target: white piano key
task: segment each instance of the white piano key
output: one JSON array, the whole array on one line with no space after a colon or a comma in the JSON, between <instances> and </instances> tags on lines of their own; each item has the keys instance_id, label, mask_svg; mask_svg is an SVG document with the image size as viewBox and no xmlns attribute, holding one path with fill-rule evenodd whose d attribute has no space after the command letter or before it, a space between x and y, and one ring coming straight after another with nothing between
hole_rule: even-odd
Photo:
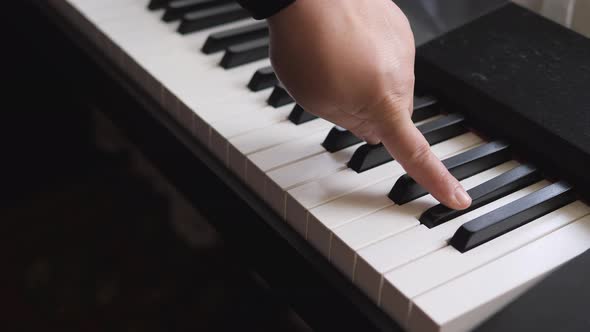
<instances>
[{"instance_id":1,"label":"white piano key","mask_svg":"<svg viewBox=\"0 0 590 332\"><path fill-rule=\"evenodd\" d=\"M324 140L330 129L330 126L316 133L303 138L284 143L249 155L246 161L246 181L259 195L264 195L264 189L267 179L266 174L268 171L326 152L320 143Z\"/></svg>"},{"instance_id":2,"label":"white piano key","mask_svg":"<svg viewBox=\"0 0 590 332\"><path fill-rule=\"evenodd\" d=\"M354 152L362 143L355 145L334 153L325 152L295 163L290 164L267 173L268 180L265 186L265 195L270 204L281 216L285 217L286 191L294 187L339 171L346 168L346 162L349 161Z\"/></svg>"},{"instance_id":3,"label":"white piano key","mask_svg":"<svg viewBox=\"0 0 590 332\"><path fill-rule=\"evenodd\" d=\"M502 257L466 274L452 280L415 298L408 325L410 331L466 331L471 329L520 295L549 272L577 256L590 248L590 217L587 216Z\"/></svg>"},{"instance_id":4,"label":"white piano key","mask_svg":"<svg viewBox=\"0 0 590 332\"><path fill-rule=\"evenodd\" d=\"M386 272L446 246L448 241L459 226L466 222L535 191L548 184L545 180L535 184L461 216L434 228L430 229L423 225L416 226L404 232L395 235L363 248L357 252L356 265L354 269L354 282L371 298L376 302L380 303L379 297L382 284L382 275Z\"/></svg>"},{"instance_id":5,"label":"white piano key","mask_svg":"<svg viewBox=\"0 0 590 332\"><path fill-rule=\"evenodd\" d=\"M229 159L228 163L230 167L245 178L246 156L283 143L298 139L325 129L331 125L323 119L318 119L318 121L312 121L298 127L283 117L283 121L277 122L264 128L242 135L229 139ZM284 106L288 108L280 110L290 112L289 107ZM280 114L286 117L287 114ZM239 120L235 125L239 125ZM264 119L256 119L261 121ZM275 109L274 112L279 111Z\"/></svg>"},{"instance_id":6,"label":"white piano key","mask_svg":"<svg viewBox=\"0 0 590 332\"><path fill-rule=\"evenodd\" d=\"M396 174L392 174L393 177L353 192L320 206L312 209L308 212L307 223L307 232L306 236L309 242L317 248L325 257L329 257L330 253L330 242L332 233L332 229L372 213L386 207L394 204L387 195L395 182L404 173L402 169Z\"/></svg>"},{"instance_id":7,"label":"white piano key","mask_svg":"<svg viewBox=\"0 0 590 332\"><path fill-rule=\"evenodd\" d=\"M329 228L334 231L330 243L330 259L336 266L352 279L353 270L357 251L364 247L421 224L417 218L425 211L438 203L430 194L403 205L394 205L367 216L334 228ZM505 172L517 166L518 162L510 161L461 181L462 185L468 190Z\"/></svg>"},{"instance_id":8,"label":"white piano key","mask_svg":"<svg viewBox=\"0 0 590 332\"><path fill-rule=\"evenodd\" d=\"M465 253L461 253L451 246L445 247L388 273L385 276L381 299L382 308L399 322L406 322L409 312L411 299L479 267L484 265L550 233L557 230L574 221L590 214L590 207L583 203L578 201L555 211Z\"/></svg>"},{"instance_id":9,"label":"white piano key","mask_svg":"<svg viewBox=\"0 0 590 332\"><path fill-rule=\"evenodd\" d=\"M307 211L349 193L386 179L403 171L399 163L393 161L361 173L357 173L349 169L345 169L326 177L289 190L287 194L286 213L286 220L299 232L305 236L307 229ZM468 133L435 145L432 148L433 153L440 158L444 158L450 155L461 152L482 143L482 139L473 133Z\"/></svg>"}]
</instances>

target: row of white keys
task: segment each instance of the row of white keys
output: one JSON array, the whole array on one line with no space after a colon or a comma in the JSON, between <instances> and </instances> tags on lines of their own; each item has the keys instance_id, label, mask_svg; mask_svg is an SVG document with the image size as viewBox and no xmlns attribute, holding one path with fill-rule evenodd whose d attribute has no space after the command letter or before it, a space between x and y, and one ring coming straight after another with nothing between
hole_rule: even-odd
<instances>
[{"instance_id":1,"label":"row of white keys","mask_svg":"<svg viewBox=\"0 0 590 332\"><path fill-rule=\"evenodd\" d=\"M356 252L368 246L414 227L420 225L418 218L425 210L439 203L430 195L425 196L403 205L393 205L377 212L349 223L333 228L333 235L331 236L330 259L336 266L350 278L353 278L356 259ZM510 161L461 181L462 185L467 189L474 187L517 166L515 161Z\"/></svg>"},{"instance_id":2,"label":"row of white keys","mask_svg":"<svg viewBox=\"0 0 590 332\"><path fill-rule=\"evenodd\" d=\"M246 112L215 122L211 123L211 136L209 144L212 151L220 157L223 157L223 160L227 165L229 162L228 156L229 142L232 138L242 135L285 121L293 106L289 105L278 108L269 107L266 102L269 92L267 91L262 91L255 94L261 94L264 96L256 102L261 106L253 112ZM241 107L236 105L238 109Z\"/></svg>"},{"instance_id":3,"label":"row of white keys","mask_svg":"<svg viewBox=\"0 0 590 332\"><path fill-rule=\"evenodd\" d=\"M245 179L246 167L246 159L248 155L252 154L277 145L299 139L326 129L333 125L322 119L316 119L305 124L298 126L287 120L254 132L250 134L237 137L234 139L230 139L230 143L229 164L232 169L238 172Z\"/></svg>"},{"instance_id":4,"label":"row of white keys","mask_svg":"<svg viewBox=\"0 0 590 332\"><path fill-rule=\"evenodd\" d=\"M277 212L284 218L286 218L286 191L312 181L326 177L345 169L347 169L347 163L351 158L356 150L365 143L360 143L335 152L331 152L325 151L322 153L310 155L309 158L300 160L269 171L265 176L258 176L256 184L258 188L263 188L263 196L273 209ZM435 116L420 122L423 123L431 121L440 116ZM307 123L294 128L299 132ZM302 139L308 135L308 133L303 133ZM310 122L319 121L317 119Z\"/></svg>"},{"instance_id":5,"label":"row of white keys","mask_svg":"<svg viewBox=\"0 0 590 332\"><path fill-rule=\"evenodd\" d=\"M400 164L395 161L392 161L378 167L359 173L347 168L341 171L292 189L287 192L286 199L286 218L289 223L305 237L307 233L308 223L308 211L346 195L384 180L401 175L404 171ZM445 158L451 155L464 151L482 143L482 139L472 133L467 133L432 146L432 152L440 158Z\"/></svg>"},{"instance_id":6,"label":"row of white keys","mask_svg":"<svg viewBox=\"0 0 590 332\"><path fill-rule=\"evenodd\" d=\"M328 134L331 128L326 128L306 137L296 140L254 153L247 158L246 163L246 181L259 195L264 196L264 188L267 180L266 173L272 170L325 152L325 150L321 144Z\"/></svg>"},{"instance_id":7,"label":"row of white keys","mask_svg":"<svg viewBox=\"0 0 590 332\"><path fill-rule=\"evenodd\" d=\"M384 310L400 322L406 322L409 314L411 300L424 293L447 282L524 246L557 230L578 219L590 214L590 207L578 201L552 212L480 246L463 253L450 246L444 248L427 255L397 269L391 271L385 275L384 285L381 297L381 303Z\"/></svg>"},{"instance_id":8,"label":"row of white keys","mask_svg":"<svg viewBox=\"0 0 590 332\"><path fill-rule=\"evenodd\" d=\"M419 225L358 250L354 274L354 282L371 298L377 303L380 303L380 294L383 283L383 275L387 272L402 265L410 262L446 246L448 241L460 225L464 223L535 191L548 184L545 180L525 188L447 222L439 226L430 229L423 225Z\"/></svg>"},{"instance_id":9,"label":"row of white keys","mask_svg":"<svg viewBox=\"0 0 590 332\"><path fill-rule=\"evenodd\" d=\"M178 23L165 24L159 20L160 13L147 12L143 3L125 11L120 20L99 21L93 22L112 39L145 70L150 74L152 80L158 80L165 87L162 98L168 100L177 100L198 115L198 119L191 119L190 114L181 119L186 123L200 122L200 137L205 143L209 141L209 132L206 125L239 114L244 117L249 113L257 112L266 106L262 101L268 97L268 92L253 93L247 90L245 86L249 78L256 69L268 65L268 60L262 60L227 71L222 69L217 65L222 56L222 53L209 56L200 53L199 49L210 34L236 26L241 26L252 23L252 20L244 20L183 36L178 35L175 30ZM170 104L171 108L181 106ZM136 29L128 29L131 24ZM157 87L152 92L157 95ZM198 79L204 76L208 79ZM251 118L256 118L255 113Z\"/></svg>"},{"instance_id":10,"label":"row of white keys","mask_svg":"<svg viewBox=\"0 0 590 332\"><path fill-rule=\"evenodd\" d=\"M414 331L466 331L471 329L520 295L548 273L582 253L590 248L590 216L586 216L543 237L505 255L468 273L460 276L413 299L413 305L408 324L409 330Z\"/></svg>"}]
</instances>

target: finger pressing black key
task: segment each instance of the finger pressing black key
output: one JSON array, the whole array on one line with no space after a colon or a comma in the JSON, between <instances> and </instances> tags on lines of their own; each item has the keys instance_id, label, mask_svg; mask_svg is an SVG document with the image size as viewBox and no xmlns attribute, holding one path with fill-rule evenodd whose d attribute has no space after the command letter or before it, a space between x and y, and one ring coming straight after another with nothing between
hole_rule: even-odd
<instances>
[{"instance_id":1,"label":"finger pressing black key","mask_svg":"<svg viewBox=\"0 0 590 332\"><path fill-rule=\"evenodd\" d=\"M278 84L278 80L276 76L272 67L268 66L257 70L248 84L248 88L252 91L256 92L261 90L266 89Z\"/></svg>"},{"instance_id":2,"label":"finger pressing black key","mask_svg":"<svg viewBox=\"0 0 590 332\"><path fill-rule=\"evenodd\" d=\"M255 40L232 46L227 49L220 63L220 66L225 69L229 69L248 63L268 57L269 43L268 37Z\"/></svg>"},{"instance_id":3,"label":"finger pressing black key","mask_svg":"<svg viewBox=\"0 0 590 332\"><path fill-rule=\"evenodd\" d=\"M311 113L305 111L302 107L297 104L296 104L289 116L288 119L293 123L297 125L299 125L308 122L317 118L317 116Z\"/></svg>"},{"instance_id":4,"label":"finger pressing black key","mask_svg":"<svg viewBox=\"0 0 590 332\"><path fill-rule=\"evenodd\" d=\"M459 135L465 133L467 130L464 125L464 117L458 114L451 114L446 116L418 126L418 128L430 145L432 145ZM393 160L393 158L382 144L373 145L365 144L357 149L348 163L348 167L357 172L363 172Z\"/></svg>"},{"instance_id":5,"label":"finger pressing black key","mask_svg":"<svg viewBox=\"0 0 590 332\"><path fill-rule=\"evenodd\" d=\"M330 152L336 152L356 144L363 141L349 131L341 127L335 126L331 130L322 144L325 149Z\"/></svg>"},{"instance_id":6,"label":"finger pressing black key","mask_svg":"<svg viewBox=\"0 0 590 332\"><path fill-rule=\"evenodd\" d=\"M443 161L443 163L452 175L461 181L466 178L510 160L511 153L509 144L502 141L494 141L449 158ZM426 190L412 179L407 173L398 179L388 196L392 201L399 205L402 205L427 194Z\"/></svg>"},{"instance_id":7,"label":"finger pressing black key","mask_svg":"<svg viewBox=\"0 0 590 332\"><path fill-rule=\"evenodd\" d=\"M462 225L455 233L450 242L451 245L461 252L465 252L485 243L501 235L536 219L575 201L576 197L570 185L561 181L548 186L468 222Z\"/></svg>"},{"instance_id":8,"label":"finger pressing black key","mask_svg":"<svg viewBox=\"0 0 590 332\"><path fill-rule=\"evenodd\" d=\"M250 14L237 3L229 3L196 12L189 13L184 15L177 31L182 34L186 34L197 31L249 17Z\"/></svg>"},{"instance_id":9,"label":"finger pressing black key","mask_svg":"<svg viewBox=\"0 0 590 332\"><path fill-rule=\"evenodd\" d=\"M148 5L148 9L153 10L164 8L171 0L150 0L149 4Z\"/></svg>"},{"instance_id":10,"label":"finger pressing black key","mask_svg":"<svg viewBox=\"0 0 590 332\"><path fill-rule=\"evenodd\" d=\"M440 103L434 97L430 96L415 96L414 101L412 117L413 122L418 122L434 116L440 113L441 111Z\"/></svg>"},{"instance_id":11,"label":"finger pressing black key","mask_svg":"<svg viewBox=\"0 0 590 332\"><path fill-rule=\"evenodd\" d=\"M168 22L181 19L184 15L190 13L214 7L219 5L225 3L231 2L233 0L173 0L166 5L166 9L162 18L163 21Z\"/></svg>"},{"instance_id":12,"label":"finger pressing black key","mask_svg":"<svg viewBox=\"0 0 590 332\"><path fill-rule=\"evenodd\" d=\"M288 104L294 102L292 98L281 84L277 84L279 85L276 85L273 91L269 97L267 103L271 106L277 108Z\"/></svg>"},{"instance_id":13,"label":"finger pressing black key","mask_svg":"<svg viewBox=\"0 0 590 332\"><path fill-rule=\"evenodd\" d=\"M470 207L464 210L453 210L441 204L434 206L423 213L419 218L420 222L429 228L435 227L503 197L532 184L542 179L540 172L534 166L525 164L517 167L469 190L468 193L472 200Z\"/></svg>"},{"instance_id":14,"label":"finger pressing black key","mask_svg":"<svg viewBox=\"0 0 590 332\"><path fill-rule=\"evenodd\" d=\"M202 53L209 54L223 50L233 45L239 44L253 40L266 37L268 36L268 27L265 21L253 24L231 29L212 34L207 39L202 49Z\"/></svg>"}]
</instances>

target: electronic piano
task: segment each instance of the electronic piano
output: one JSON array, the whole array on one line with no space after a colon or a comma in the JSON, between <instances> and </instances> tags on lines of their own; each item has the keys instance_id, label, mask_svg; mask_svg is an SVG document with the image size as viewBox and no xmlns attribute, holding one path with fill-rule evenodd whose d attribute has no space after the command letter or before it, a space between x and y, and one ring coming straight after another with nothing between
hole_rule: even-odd
<instances>
[{"instance_id":1,"label":"electronic piano","mask_svg":"<svg viewBox=\"0 0 590 332\"><path fill-rule=\"evenodd\" d=\"M590 100L587 89L590 78L590 39L512 3L503 4L422 44L417 51L414 121L451 173L461 181L474 200L471 209L456 212L440 205L407 175L380 145L367 145L345 130L313 115L295 104L272 70L268 57L268 30L265 22L252 20L234 1L219 0L49 0L41 6L72 29L159 106L186 134L186 139L199 146L247 190L265 204L286 231L297 233L297 241L305 243L372 305L392 326L410 331L464 331L474 329L515 302L520 295L532 293L543 279L590 248L590 206L583 201L590 196Z\"/></svg>"}]
</instances>

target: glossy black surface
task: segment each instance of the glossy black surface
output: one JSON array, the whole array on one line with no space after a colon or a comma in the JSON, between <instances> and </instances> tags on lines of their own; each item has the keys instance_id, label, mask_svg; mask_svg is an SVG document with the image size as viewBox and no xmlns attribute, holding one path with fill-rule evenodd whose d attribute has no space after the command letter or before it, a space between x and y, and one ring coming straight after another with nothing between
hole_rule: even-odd
<instances>
[{"instance_id":1,"label":"glossy black surface","mask_svg":"<svg viewBox=\"0 0 590 332\"><path fill-rule=\"evenodd\" d=\"M570 185L562 181L560 181L514 201L495 210L481 216L462 225L453 236L450 242L451 245L461 252L465 252L489 241L507 232L534 220L557 209L575 201L576 197Z\"/></svg>"},{"instance_id":2,"label":"glossy black surface","mask_svg":"<svg viewBox=\"0 0 590 332\"><path fill-rule=\"evenodd\" d=\"M330 152L335 152L359 143L363 141L349 131L341 127L335 126L331 130L322 144L325 149Z\"/></svg>"},{"instance_id":3,"label":"glossy black surface","mask_svg":"<svg viewBox=\"0 0 590 332\"><path fill-rule=\"evenodd\" d=\"M206 54L210 54L224 49L233 45L239 44L268 36L268 25L264 22L260 22L249 25L235 28L211 34L207 39L202 48L202 52Z\"/></svg>"},{"instance_id":4,"label":"glossy black surface","mask_svg":"<svg viewBox=\"0 0 590 332\"><path fill-rule=\"evenodd\" d=\"M225 69L233 68L235 67L262 59L268 56L269 44L268 38L262 38L250 41L228 47L220 63L220 66Z\"/></svg>"},{"instance_id":5,"label":"glossy black surface","mask_svg":"<svg viewBox=\"0 0 590 332\"><path fill-rule=\"evenodd\" d=\"M248 17L250 14L236 3L229 3L204 10L192 13L185 14L182 19L181 23L178 28L178 33L185 34L228 23Z\"/></svg>"},{"instance_id":6,"label":"glossy black surface","mask_svg":"<svg viewBox=\"0 0 590 332\"><path fill-rule=\"evenodd\" d=\"M412 119L415 122L423 121L440 113L442 109L441 105L437 99L431 96L415 96L414 99Z\"/></svg>"},{"instance_id":7,"label":"glossy black surface","mask_svg":"<svg viewBox=\"0 0 590 332\"><path fill-rule=\"evenodd\" d=\"M248 87L250 90L255 92L275 86L278 82L277 78L272 67L268 66L257 70L249 82Z\"/></svg>"},{"instance_id":8,"label":"glossy black surface","mask_svg":"<svg viewBox=\"0 0 590 332\"><path fill-rule=\"evenodd\" d=\"M277 108L294 102L294 101L287 91L282 85L283 84L280 84L276 85L272 92L267 101L269 105L274 107Z\"/></svg>"},{"instance_id":9,"label":"glossy black surface","mask_svg":"<svg viewBox=\"0 0 590 332\"><path fill-rule=\"evenodd\" d=\"M291 122L297 125L299 125L310 121L319 118L315 115L305 111L302 107L297 104L296 104L293 109L288 118Z\"/></svg>"},{"instance_id":10,"label":"glossy black surface","mask_svg":"<svg viewBox=\"0 0 590 332\"><path fill-rule=\"evenodd\" d=\"M154 10L163 8L172 0L150 0L148 7L150 10Z\"/></svg>"},{"instance_id":11,"label":"glossy black surface","mask_svg":"<svg viewBox=\"0 0 590 332\"><path fill-rule=\"evenodd\" d=\"M461 180L510 160L511 156L510 144L500 141L495 141L472 149L444 160L443 163L454 177ZM427 194L427 191L408 175L406 174L398 179L388 196L391 200L397 204L402 205Z\"/></svg>"},{"instance_id":12,"label":"glossy black surface","mask_svg":"<svg viewBox=\"0 0 590 332\"><path fill-rule=\"evenodd\" d=\"M467 191L469 195L472 199L472 203L469 208L462 210L453 210L441 204L435 206L429 209L422 214L419 219L421 223L430 228L440 225L445 222L458 217L469 212L512 193L536 182L542 179L541 173L533 166L525 164L516 167L509 171L479 185Z\"/></svg>"},{"instance_id":13,"label":"glossy black surface","mask_svg":"<svg viewBox=\"0 0 590 332\"><path fill-rule=\"evenodd\" d=\"M220 4L231 2L233 0L175 0L169 2L165 7L165 11L162 17L162 21L169 22L180 19L186 14L214 7Z\"/></svg>"},{"instance_id":14,"label":"glossy black surface","mask_svg":"<svg viewBox=\"0 0 590 332\"><path fill-rule=\"evenodd\" d=\"M468 130L464 127L464 120L463 116L456 114L452 114L430 121L417 127L431 146L464 133ZM357 172L363 172L393 160L393 158L382 144L373 145L369 144L365 144L357 149L348 163L348 167Z\"/></svg>"}]
</instances>

